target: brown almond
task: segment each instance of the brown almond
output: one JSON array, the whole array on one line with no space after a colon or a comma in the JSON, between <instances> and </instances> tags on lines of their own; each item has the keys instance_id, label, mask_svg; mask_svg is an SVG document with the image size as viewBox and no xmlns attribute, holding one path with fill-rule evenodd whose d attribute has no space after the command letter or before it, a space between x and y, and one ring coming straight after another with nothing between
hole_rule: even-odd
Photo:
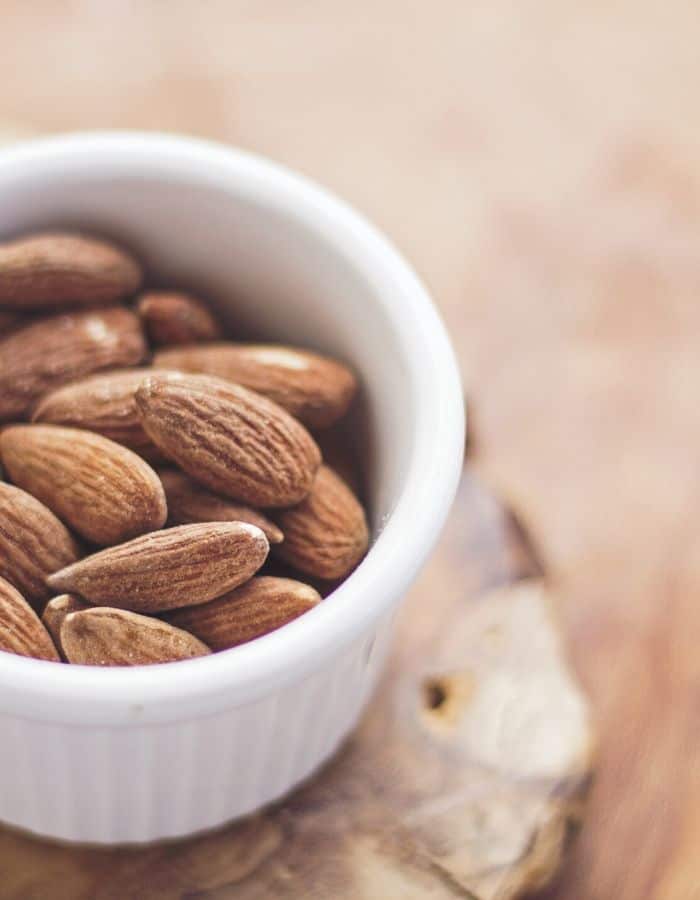
<instances>
[{"instance_id":1,"label":"brown almond","mask_svg":"<svg viewBox=\"0 0 700 900\"><path fill-rule=\"evenodd\" d=\"M328 466L322 465L317 474L311 491L307 498L295 507L277 512L275 518L285 536L285 541L276 548L277 555L300 571L325 579L336 579L348 575L361 560L367 550L369 535L364 509L346 483Z\"/></svg>"},{"instance_id":2,"label":"brown almond","mask_svg":"<svg viewBox=\"0 0 700 900\"><path fill-rule=\"evenodd\" d=\"M212 493L179 470L167 469L158 473L165 491L168 509L168 522L171 526L201 522L230 521L246 522L260 528L266 536L270 544L280 543L283 539L282 533L276 525L259 512L253 509Z\"/></svg>"},{"instance_id":3,"label":"brown almond","mask_svg":"<svg viewBox=\"0 0 700 900\"><path fill-rule=\"evenodd\" d=\"M127 666L156 664L184 660L204 656L211 652L207 646L191 634L160 620L119 609L105 607L70 613L65 618L61 627L61 643L67 659L72 664L100 666Z\"/></svg>"},{"instance_id":4,"label":"brown almond","mask_svg":"<svg viewBox=\"0 0 700 900\"><path fill-rule=\"evenodd\" d=\"M121 545L98 552L50 576L46 581L54 591L74 593L96 605L123 608L141 612L154 612L207 602L247 581L264 563L270 545L261 530L249 524L236 522L191 524L153 532Z\"/></svg>"},{"instance_id":5,"label":"brown almond","mask_svg":"<svg viewBox=\"0 0 700 900\"><path fill-rule=\"evenodd\" d=\"M15 419L26 415L35 401L44 393L70 381L100 370L136 365L144 359L147 349L138 318L131 311L118 307L104 310L60 315L41 319L25 326L0 340L0 422Z\"/></svg>"},{"instance_id":6,"label":"brown almond","mask_svg":"<svg viewBox=\"0 0 700 900\"><path fill-rule=\"evenodd\" d=\"M319 593L308 585L292 579L261 576L253 578L242 586L208 603L194 607L180 609L168 614L166 618L172 624L190 632L202 640L215 651L227 649L257 638L281 627L309 610L321 600Z\"/></svg>"},{"instance_id":7,"label":"brown almond","mask_svg":"<svg viewBox=\"0 0 700 900\"><path fill-rule=\"evenodd\" d=\"M129 448L149 461L161 462L165 459L144 431L135 403L135 393L146 376L152 374L152 369L136 368L114 371L93 375L62 387L45 395L35 407L32 417L32 421L79 428L95 432Z\"/></svg>"},{"instance_id":8,"label":"brown almond","mask_svg":"<svg viewBox=\"0 0 700 900\"><path fill-rule=\"evenodd\" d=\"M20 238L0 244L0 306L21 310L93 306L107 304L129 296L139 288L142 278L141 267L133 256L111 242L70 232L48 232Z\"/></svg>"},{"instance_id":9,"label":"brown almond","mask_svg":"<svg viewBox=\"0 0 700 900\"><path fill-rule=\"evenodd\" d=\"M41 621L51 636L56 647L65 656L61 642L60 631L64 620L69 613L82 611L91 607L72 594L63 594L49 600L42 614Z\"/></svg>"},{"instance_id":10,"label":"brown almond","mask_svg":"<svg viewBox=\"0 0 700 900\"><path fill-rule=\"evenodd\" d=\"M357 389L356 377L348 367L330 358L298 348L266 344L219 343L203 346L193 346L162 351L154 355L154 367L211 375L234 382L271 399L308 426L314 428L325 428L345 415Z\"/></svg>"},{"instance_id":11,"label":"brown almond","mask_svg":"<svg viewBox=\"0 0 700 900\"><path fill-rule=\"evenodd\" d=\"M216 340L222 337L222 331L218 323L206 305L199 300L187 294L167 291L151 291L141 296L137 303L137 309L151 343L164 346L179 345Z\"/></svg>"},{"instance_id":12,"label":"brown almond","mask_svg":"<svg viewBox=\"0 0 700 900\"><path fill-rule=\"evenodd\" d=\"M321 459L319 448L304 427L281 408L266 398L237 385L219 379L194 375L177 377L155 374L145 380L136 393L136 402L146 431L157 446L193 478L213 491L257 507L287 506L300 501L309 491Z\"/></svg>"},{"instance_id":13,"label":"brown almond","mask_svg":"<svg viewBox=\"0 0 700 900\"><path fill-rule=\"evenodd\" d=\"M118 543L164 526L167 516L166 500L160 480L152 468L140 457L128 449L92 432L58 426L38 425L9 426L0 435L0 454L3 466L13 482L36 497L77 532L92 543L103 545Z\"/></svg>"},{"instance_id":14,"label":"brown almond","mask_svg":"<svg viewBox=\"0 0 700 900\"><path fill-rule=\"evenodd\" d=\"M18 655L60 662L59 656L49 634L34 611L21 594L6 579L0 578L0 650Z\"/></svg>"},{"instance_id":15,"label":"brown almond","mask_svg":"<svg viewBox=\"0 0 700 900\"><path fill-rule=\"evenodd\" d=\"M80 556L79 547L67 528L46 506L20 488L0 482L0 575L16 587L32 606L39 609L51 595L44 582L48 575L76 561Z\"/></svg>"}]
</instances>

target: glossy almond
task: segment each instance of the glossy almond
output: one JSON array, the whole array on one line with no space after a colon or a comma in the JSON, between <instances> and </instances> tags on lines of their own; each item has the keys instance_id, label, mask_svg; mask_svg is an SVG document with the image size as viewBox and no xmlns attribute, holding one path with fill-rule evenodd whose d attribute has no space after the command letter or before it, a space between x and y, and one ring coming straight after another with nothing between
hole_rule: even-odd
<instances>
[{"instance_id":1,"label":"glossy almond","mask_svg":"<svg viewBox=\"0 0 700 900\"><path fill-rule=\"evenodd\" d=\"M100 370L136 365L144 359L147 349L138 318L131 311L118 307L97 311L66 314L44 318L23 327L0 340L0 422L24 417L41 395L66 383Z\"/></svg>"},{"instance_id":2,"label":"glossy almond","mask_svg":"<svg viewBox=\"0 0 700 900\"><path fill-rule=\"evenodd\" d=\"M260 529L245 523L203 523L182 526L153 532L121 545L103 550L50 576L46 582L56 592L74 593L96 605L117 607L142 612L154 612L207 602L247 581L264 563L269 547L267 540Z\"/></svg>"},{"instance_id":3,"label":"glossy almond","mask_svg":"<svg viewBox=\"0 0 700 900\"><path fill-rule=\"evenodd\" d=\"M0 435L0 455L4 468L13 482L36 497L78 533L91 542L100 545L114 544L162 527L168 517L165 496L160 480L152 468L140 457L128 449L92 432L58 426L37 424L7 427Z\"/></svg>"},{"instance_id":4,"label":"glossy almond","mask_svg":"<svg viewBox=\"0 0 700 900\"><path fill-rule=\"evenodd\" d=\"M160 620L119 609L105 608L94 608L83 611L68 613L61 626L61 644L67 660L74 664L101 666L127 666L156 664L184 660L207 655L211 652L207 646L191 634Z\"/></svg>"},{"instance_id":5,"label":"glossy almond","mask_svg":"<svg viewBox=\"0 0 700 900\"><path fill-rule=\"evenodd\" d=\"M256 507L287 506L300 501L309 491L321 459L317 445L303 426L273 402L240 386L219 379L195 375L177 377L156 374L146 379L136 394L136 402L145 430L160 449L197 481L216 492Z\"/></svg>"},{"instance_id":6,"label":"glossy almond","mask_svg":"<svg viewBox=\"0 0 700 900\"><path fill-rule=\"evenodd\" d=\"M137 368L114 371L93 375L57 389L45 395L34 409L32 421L74 427L93 431L129 448L150 461L163 461L163 455L154 445L143 429L135 403L135 393L146 376L152 374L152 369Z\"/></svg>"},{"instance_id":7,"label":"glossy almond","mask_svg":"<svg viewBox=\"0 0 700 900\"><path fill-rule=\"evenodd\" d=\"M18 655L60 662L59 656L49 634L34 611L17 589L4 579L0 577L0 650Z\"/></svg>"},{"instance_id":8,"label":"glossy almond","mask_svg":"<svg viewBox=\"0 0 700 900\"><path fill-rule=\"evenodd\" d=\"M20 238L0 244L0 306L19 310L92 306L114 302L132 294L139 288L142 278L141 267L133 256L111 242L70 232L48 232Z\"/></svg>"},{"instance_id":9,"label":"glossy almond","mask_svg":"<svg viewBox=\"0 0 700 900\"><path fill-rule=\"evenodd\" d=\"M154 356L154 367L206 374L232 381L271 399L308 426L315 428L326 428L345 414L356 392L357 384L354 374L348 367L330 358L298 348L266 344L218 343L204 346L194 346L161 351Z\"/></svg>"},{"instance_id":10,"label":"glossy almond","mask_svg":"<svg viewBox=\"0 0 700 900\"><path fill-rule=\"evenodd\" d=\"M91 607L72 594L64 594L53 598L47 603L41 617L41 621L52 638L55 645L64 656L60 633L61 627L66 616L70 613L82 611Z\"/></svg>"},{"instance_id":11,"label":"glossy almond","mask_svg":"<svg viewBox=\"0 0 700 900\"><path fill-rule=\"evenodd\" d=\"M277 512L275 519L285 535L285 541L276 548L277 555L300 571L325 579L334 579L344 577L354 569L366 552L369 538L367 523L363 508L346 483L328 466L322 465L318 472L311 491L307 498L295 507Z\"/></svg>"},{"instance_id":12,"label":"glossy almond","mask_svg":"<svg viewBox=\"0 0 700 900\"><path fill-rule=\"evenodd\" d=\"M168 509L168 522L171 526L201 522L230 521L246 522L261 528L271 545L283 541L283 534L276 525L258 511L211 492L177 469L165 469L158 473L165 491Z\"/></svg>"},{"instance_id":13,"label":"glossy almond","mask_svg":"<svg viewBox=\"0 0 700 900\"><path fill-rule=\"evenodd\" d=\"M186 630L197 636L215 651L227 649L257 638L281 627L309 610L322 599L317 591L301 582L285 578L261 576L253 578L242 586L211 602L195 607L181 609L167 615L167 619L170 623Z\"/></svg>"},{"instance_id":14,"label":"glossy almond","mask_svg":"<svg viewBox=\"0 0 700 900\"><path fill-rule=\"evenodd\" d=\"M204 303L188 294L166 291L152 291L141 296L137 303L137 309L150 340L153 344L165 346L172 345L183 345L200 342L216 340L222 337L222 331L216 319Z\"/></svg>"},{"instance_id":15,"label":"glossy almond","mask_svg":"<svg viewBox=\"0 0 700 900\"><path fill-rule=\"evenodd\" d=\"M44 581L48 575L76 561L81 556L78 545L63 523L43 504L23 490L5 483L0 483L0 576L14 585L33 607L40 608L51 595Z\"/></svg>"}]
</instances>

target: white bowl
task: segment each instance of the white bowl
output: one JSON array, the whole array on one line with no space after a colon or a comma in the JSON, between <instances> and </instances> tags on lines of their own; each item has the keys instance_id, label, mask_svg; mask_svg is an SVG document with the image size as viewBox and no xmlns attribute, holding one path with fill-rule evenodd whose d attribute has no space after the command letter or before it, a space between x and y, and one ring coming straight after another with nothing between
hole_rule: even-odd
<instances>
[{"instance_id":1,"label":"white bowl","mask_svg":"<svg viewBox=\"0 0 700 900\"><path fill-rule=\"evenodd\" d=\"M386 239L351 209L309 181L254 156L201 141L153 134L95 133L40 140L3 151L0 160L0 238L49 226L79 226L117 237L135 249L161 284L200 286L238 331L322 349L350 361L362 376L365 413L361 439L368 466L373 542L369 555L347 581L315 609L279 631L235 649L200 659L161 666L109 669L66 666L0 654L0 820L45 836L71 841L112 844L170 838L217 826L280 798L319 767L353 729L376 684L389 643L393 613L435 543L453 498L461 466L464 432L463 401L453 352L439 316L418 279Z\"/></svg>"}]
</instances>

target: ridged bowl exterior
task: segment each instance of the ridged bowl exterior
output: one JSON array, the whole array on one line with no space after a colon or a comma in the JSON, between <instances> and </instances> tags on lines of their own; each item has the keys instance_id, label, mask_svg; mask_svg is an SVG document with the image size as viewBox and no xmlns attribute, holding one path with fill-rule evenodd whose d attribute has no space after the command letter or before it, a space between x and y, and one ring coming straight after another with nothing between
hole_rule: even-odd
<instances>
[{"instance_id":1,"label":"ridged bowl exterior","mask_svg":"<svg viewBox=\"0 0 700 900\"><path fill-rule=\"evenodd\" d=\"M365 638L354 642L328 666L255 702L201 718L142 726L103 727L55 724L9 716L0 717L0 768L13 776L1 784L0 815L6 824L64 841L98 844L140 843L184 836L216 827L276 801L315 772L333 754L356 725L380 675L390 638L391 622L387 620Z\"/></svg>"}]
</instances>

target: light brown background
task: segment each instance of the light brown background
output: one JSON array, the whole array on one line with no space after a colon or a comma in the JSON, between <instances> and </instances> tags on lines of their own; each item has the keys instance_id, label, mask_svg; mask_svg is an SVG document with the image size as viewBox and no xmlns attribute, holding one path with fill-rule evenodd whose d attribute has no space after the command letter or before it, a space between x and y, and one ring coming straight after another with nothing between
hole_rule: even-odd
<instances>
[{"instance_id":1,"label":"light brown background","mask_svg":"<svg viewBox=\"0 0 700 900\"><path fill-rule=\"evenodd\" d=\"M190 132L250 147L310 174L354 203L389 233L426 279L453 333L470 397L478 451L484 468L524 513L566 598L565 621L577 668L590 692L602 735L601 764L588 819L564 878L551 899L700 898L700 715L700 401L700 168L698 8L690 2L433 2L272 2L152 3L0 1L0 122L46 131L93 127L130 127Z\"/></svg>"}]
</instances>

